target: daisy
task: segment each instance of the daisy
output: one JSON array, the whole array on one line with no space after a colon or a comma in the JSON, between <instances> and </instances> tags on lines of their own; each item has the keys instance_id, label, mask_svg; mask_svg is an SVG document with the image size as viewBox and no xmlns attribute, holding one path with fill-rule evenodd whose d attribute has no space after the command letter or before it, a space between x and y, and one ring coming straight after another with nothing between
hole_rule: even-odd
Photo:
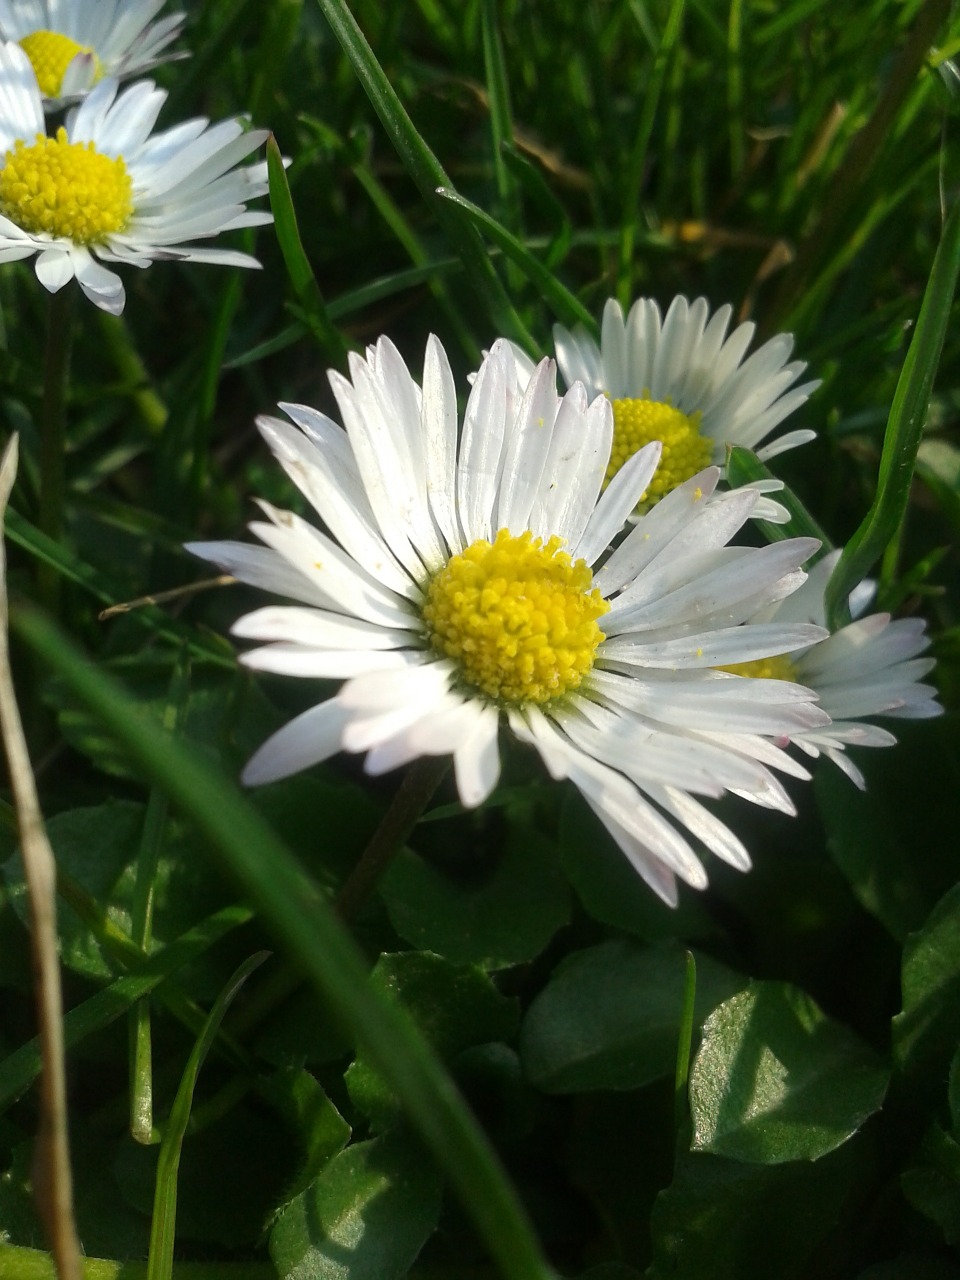
<instances>
[{"instance_id":1,"label":"daisy","mask_svg":"<svg viewBox=\"0 0 960 1280\"><path fill-rule=\"evenodd\" d=\"M934 659L919 657L929 646L925 620L915 618L892 620L889 613L877 613L857 618L824 640L794 654L777 657L741 668L738 673L799 682L817 692L821 707L831 718L832 724L791 734L791 739L806 755L817 758L822 752L862 789L866 789L863 774L844 753L847 746L882 747L895 745L897 739L886 729L864 721L861 717L930 718L943 714L933 687L920 681L935 667ZM823 557L809 572L806 582L789 598L757 611L753 622L807 622L826 626L825 590L841 553L838 549ZM865 582L850 597L851 610L855 615L869 604L874 588Z\"/></svg>"},{"instance_id":2,"label":"daisy","mask_svg":"<svg viewBox=\"0 0 960 1280\"><path fill-rule=\"evenodd\" d=\"M17 42L30 59L48 110L58 107L62 101L83 96L105 75L121 79L145 72L163 60L159 55L180 33L186 14L176 12L157 22L151 22L166 0L0 0L0 40Z\"/></svg>"},{"instance_id":3,"label":"daisy","mask_svg":"<svg viewBox=\"0 0 960 1280\"><path fill-rule=\"evenodd\" d=\"M733 308L725 304L710 319L708 302L702 297L689 304L684 296L675 297L663 320L657 303L650 299L637 299L625 320L619 304L611 298L604 307L600 345L583 329L571 331L557 324L554 331L557 362L567 385L582 381L590 397L604 393L614 404L614 442L607 470L608 481L641 446L654 439L663 443L662 462L641 504L651 504L711 462L721 466L730 445L754 449L820 385L816 380L793 387L807 365L788 361L794 343L791 335L778 335L743 361L756 327L748 321L726 336ZM756 451L763 461L816 437L810 429L788 432ZM754 515L781 523L789 517L783 507L768 498L761 498ZM762 493L783 485L760 482L755 488Z\"/></svg>"},{"instance_id":4,"label":"daisy","mask_svg":"<svg viewBox=\"0 0 960 1280\"><path fill-rule=\"evenodd\" d=\"M46 136L41 98L27 55L15 44L0 45L0 263L35 256L39 283L54 293L75 277L85 295L101 309L119 315L126 299L120 278L102 262L145 267L155 260L202 261L242 267L259 267L256 259L236 251L184 243L236 228L270 223L270 213L247 211L244 202L267 191L266 164L235 167L269 137L267 130L247 130L239 119L213 125L196 118L157 134L151 132L167 94L142 80L119 93L116 79L104 79L67 117L54 138Z\"/></svg>"},{"instance_id":5,"label":"daisy","mask_svg":"<svg viewBox=\"0 0 960 1280\"><path fill-rule=\"evenodd\" d=\"M424 755L451 755L461 801L473 807L488 797L499 776L498 734L502 724L539 753L552 777L571 779L646 881L668 902L676 902L676 876L700 888L707 878L687 835L743 869L750 863L743 843L695 798L734 791L761 805L794 811L769 766L807 776L771 739L826 723L810 694L796 684L739 678L713 669L726 662L790 651L824 636L809 624L742 625L761 604L787 596L805 577L799 567L817 543L801 538L757 549L725 547L753 510L756 494L738 490L710 502L720 472L707 468L657 505L611 555L609 542L652 479L661 448L653 443L631 458L600 496L614 427L611 404L576 385L560 399L553 361L541 362L522 393L510 344L496 342L474 381L459 438L455 388L443 346L429 339L421 389L387 338L350 361L351 380L329 373L345 427L304 405L280 405L292 422L264 416L257 425L281 465L322 519L326 530L261 501L266 519L250 526L264 546L233 542L196 543L187 548L245 582L299 602L261 608L236 622L234 635L266 643L242 655L248 668L306 678L345 681L337 693L292 720L259 748L243 774L248 785L285 777L343 751L366 752L365 770L376 775Z\"/></svg>"}]
</instances>

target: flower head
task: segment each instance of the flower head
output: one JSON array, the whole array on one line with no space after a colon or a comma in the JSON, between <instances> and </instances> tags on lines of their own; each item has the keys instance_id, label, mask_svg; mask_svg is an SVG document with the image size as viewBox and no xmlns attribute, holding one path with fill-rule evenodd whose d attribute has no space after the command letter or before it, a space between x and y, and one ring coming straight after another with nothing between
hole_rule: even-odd
<instances>
[{"instance_id":1,"label":"flower head","mask_svg":"<svg viewBox=\"0 0 960 1280\"><path fill-rule=\"evenodd\" d=\"M614 405L614 442L608 467L608 479L643 445L654 439L663 442L662 462L642 503L653 503L709 463L723 464L728 445L756 448L819 384L815 381L792 387L806 367L803 362L788 362L793 344L792 336L779 334L743 361L756 326L746 322L726 336L733 308L724 305L710 318L707 301L702 297L689 304L685 297L677 296L662 319L658 305L651 299L637 299L625 320L619 304L611 298L604 306L600 346L583 328L571 332L559 324L554 331L558 365L568 386L582 381L590 397L604 393ZM814 438L815 432L800 429L781 436L757 451L763 460ZM774 501L762 497L754 514L769 520L784 521L787 513Z\"/></svg>"},{"instance_id":2,"label":"flower head","mask_svg":"<svg viewBox=\"0 0 960 1280\"><path fill-rule=\"evenodd\" d=\"M271 214L246 210L246 201L267 192L266 167L262 162L242 169L237 163L265 142L267 131L247 130L238 119L211 126L198 118L157 134L151 131L167 95L146 80L118 92L117 80L105 79L70 113L53 138L46 135L41 99L27 55L15 44L0 45L0 263L36 255L36 277L53 293L75 277L86 296L100 308L119 315L126 299L120 278L101 264L108 262L143 267L158 259L208 262L247 267L258 267L256 259L237 251L191 244L231 229L268 223Z\"/></svg>"},{"instance_id":3,"label":"flower head","mask_svg":"<svg viewBox=\"0 0 960 1280\"><path fill-rule=\"evenodd\" d=\"M151 21L163 6L166 0L0 0L0 40L17 42L31 61L46 107L51 110L66 101L84 96L104 76L124 79L145 72L163 60L160 55L179 34L186 15L176 12L156 22Z\"/></svg>"},{"instance_id":4,"label":"flower head","mask_svg":"<svg viewBox=\"0 0 960 1280\"><path fill-rule=\"evenodd\" d=\"M522 393L510 344L496 342L473 383L460 436L452 375L441 344L429 339L421 389L388 339L350 362L351 380L329 374L345 427L303 405L281 405L295 425L267 416L257 423L274 454L325 523L326 533L294 514L260 503L267 519L250 526L265 547L232 542L194 544L189 549L245 581L300 602L260 609L235 623L235 635L265 643L242 658L252 668L302 677L345 680L338 693L292 720L261 747L246 767L245 782L261 783L302 770L341 749L366 753L367 772L380 773L423 755L451 754L461 800L475 806L491 793L499 774L498 732L502 723L537 750L553 777L571 779L646 880L668 901L676 901L675 875L699 887L707 877L682 828L736 867L750 864L743 844L693 796L735 791L758 803L792 812L790 801L768 766L807 776L770 739L826 722L800 685L742 679L712 669L723 663L787 652L824 636L817 626L742 625L759 604L789 595L805 576L798 567L816 544L802 538L757 550L725 546L753 509L757 494L738 490L709 502L719 471L709 467L660 502L609 556L608 545L654 474L660 450L654 443L631 458L601 495L613 430L610 401L589 398L580 384L558 397L552 360L537 367Z\"/></svg>"},{"instance_id":5,"label":"flower head","mask_svg":"<svg viewBox=\"0 0 960 1280\"><path fill-rule=\"evenodd\" d=\"M864 790L864 775L844 753L847 746L880 747L895 745L896 738L887 730L864 719L879 717L919 719L942 714L935 689L921 680L935 665L933 658L920 657L929 644L924 620L915 618L892 620L888 613L875 613L855 619L825 639L762 670L752 666L740 672L800 682L818 693L821 707L831 718L831 724L794 733L791 740L808 755L816 758L822 752ZM835 550L822 558L810 571L805 583L790 597L757 612L754 622L807 622L826 625L824 598L827 585L841 553ZM864 607L873 592L858 590L851 595L851 608Z\"/></svg>"}]
</instances>

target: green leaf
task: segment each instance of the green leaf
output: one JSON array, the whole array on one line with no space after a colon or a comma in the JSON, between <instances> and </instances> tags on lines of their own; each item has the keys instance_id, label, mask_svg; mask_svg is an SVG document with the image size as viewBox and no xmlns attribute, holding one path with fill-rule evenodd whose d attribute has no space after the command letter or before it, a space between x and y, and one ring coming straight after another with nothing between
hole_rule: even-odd
<instances>
[{"instance_id":1,"label":"green leaf","mask_svg":"<svg viewBox=\"0 0 960 1280\"><path fill-rule=\"evenodd\" d=\"M277 1208L274 1216L278 1216L295 1197L307 1189L322 1170L349 1142L351 1129L315 1078L304 1070L293 1069L280 1072L259 1086L259 1091L277 1110L300 1140L303 1150L303 1162L295 1182L286 1188L282 1203Z\"/></svg>"},{"instance_id":2,"label":"green leaf","mask_svg":"<svg viewBox=\"0 0 960 1280\"><path fill-rule=\"evenodd\" d=\"M960 201L956 202L947 219L928 280L916 327L901 371L885 431L876 495L867 515L848 542L828 584L825 599L832 630L849 619L847 602L849 594L867 575L901 527L907 507L915 463L950 314L960 266Z\"/></svg>"},{"instance_id":3,"label":"green leaf","mask_svg":"<svg viewBox=\"0 0 960 1280\"><path fill-rule=\"evenodd\" d=\"M876 916L899 942L922 925L940 896L955 882L956 769L954 762L960 749L960 724L947 718L915 726L903 721L897 722L898 745L890 750L862 751L856 758L868 785L861 793L840 771L825 760L815 773L814 791L827 837L827 849L864 908ZM923 831L923 853L918 857L917 832Z\"/></svg>"},{"instance_id":4,"label":"green leaf","mask_svg":"<svg viewBox=\"0 0 960 1280\"><path fill-rule=\"evenodd\" d=\"M280 1280L345 1280L403 1280L424 1244L436 1228L440 1210L440 1185L434 1166L407 1134L395 1133L349 1147L331 1161L311 1186L293 1201L270 1232L269 1251Z\"/></svg>"},{"instance_id":5,"label":"green leaf","mask_svg":"<svg viewBox=\"0 0 960 1280\"><path fill-rule=\"evenodd\" d=\"M947 1244L954 1245L960 1242L960 1144L935 1124L927 1132L921 1145L917 1162L902 1173L901 1182L906 1197L916 1208L939 1227Z\"/></svg>"},{"instance_id":6,"label":"green leaf","mask_svg":"<svg viewBox=\"0 0 960 1280\"><path fill-rule=\"evenodd\" d=\"M489 970L532 960L544 949L554 933L570 920L570 897L553 842L527 823L515 822L509 826L500 853L479 872L458 862L455 875L406 849L400 853L380 887L394 928L403 939L420 950L434 950L455 963L476 963Z\"/></svg>"},{"instance_id":7,"label":"green leaf","mask_svg":"<svg viewBox=\"0 0 960 1280\"><path fill-rule=\"evenodd\" d=\"M107 918L128 936L131 929L130 907L133 894L134 877L131 868L138 850L145 810L143 805L131 801L109 800L102 805L67 811L53 816L46 824L59 869L70 874L102 907ZM69 905L61 904L58 908L62 960L68 967L91 978L104 979L114 977L114 967L105 956L98 941ZM3 872L14 908L22 920L27 920L22 864L19 855L5 864Z\"/></svg>"},{"instance_id":8,"label":"green leaf","mask_svg":"<svg viewBox=\"0 0 960 1280\"><path fill-rule=\"evenodd\" d=\"M521 1035L521 1055L529 1080L548 1093L575 1093L598 1089L632 1089L674 1072L683 1011L686 963L684 950L670 945L646 948L625 940L614 940L570 955L555 971L547 985L533 1001L524 1020ZM696 1026L700 1025L711 1010L743 986L744 979L705 955L697 954Z\"/></svg>"},{"instance_id":9,"label":"green leaf","mask_svg":"<svg viewBox=\"0 0 960 1280\"><path fill-rule=\"evenodd\" d=\"M788 984L758 981L714 1010L703 1027L703 1038L690 1075L693 1148L744 1161L765 1164L818 1159L847 1141L881 1106L890 1074L874 1053L844 1027L827 1018L806 993Z\"/></svg>"},{"instance_id":10,"label":"green leaf","mask_svg":"<svg viewBox=\"0 0 960 1280\"><path fill-rule=\"evenodd\" d=\"M767 1166L732 1161L702 1153L687 1153L679 1160L672 1184L658 1195L652 1216L653 1260L645 1280L740 1280L753 1275L769 1280L804 1280L821 1272L809 1263L822 1240L832 1231L853 1188L866 1181L871 1171L858 1143L850 1143L814 1165L804 1162Z\"/></svg>"},{"instance_id":11,"label":"green leaf","mask_svg":"<svg viewBox=\"0 0 960 1280\"><path fill-rule=\"evenodd\" d=\"M905 1073L921 1072L933 1079L943 1080L960 1037L960 884L944 896L921 929L908 937L903 953L902 974L902 1011L892 1020L894 1063Z\"/></svg>"},{"instance_id":12,"label":"green leaf","mask_svg":"<svg viewBox=\"0 0 960 1280\"><path fill-rule=\"evenodd\" d=\"M479 968L454 964L443 957L427 952L407 952L381 955L369 979L373 988L401 1004L442 1060L448 1061L467 1047L495 1040L511 1040L515 1035L518 1017L516 1001L503 997ZM362 1052L344 1075L351 1099L376 1128L386 1128L399 1118L399 1104L394 1093Z\"/></svg>"}]
</instances>

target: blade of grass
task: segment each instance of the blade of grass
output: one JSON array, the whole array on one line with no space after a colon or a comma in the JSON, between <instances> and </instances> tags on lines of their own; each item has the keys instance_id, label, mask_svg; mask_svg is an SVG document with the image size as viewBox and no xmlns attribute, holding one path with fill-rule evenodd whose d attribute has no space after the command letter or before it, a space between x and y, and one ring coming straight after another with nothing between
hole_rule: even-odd
<instances>
[{"instance_id":1,"label":"blade of grass","mask_svg":"<svg viewBox=\"0 0 960 1280\"><path fill-rule=\"evenodd\" d=\"M147 1280L171 1280L176 1230L177 1182L182 1146L189 1122L195 1088L200 1070L227 1010L248 976L268 958L269 952L258 952L239 966L219 995L191 1052L166 1125L158 1158L147 1272Z\"/></svg>"},{"instance_id":2,"label":"blade of grass","mask_svg":"<svg viewBox=\"0 0 960 1280\"><path fill-rule=\"evenodd\" d=\"M447 188L438 188L437 194L472 218L486 231L490 238L522 271L525 276L534 284L564 324L587 324L593 329L596 321L573 294L514 236L490 215L454 190ZM525 344L532 351L538 351L538 345L528 333Z\"/></svg>"},{"instance_id":3,"label":"blade of grass","mask_svg":"<svg viewBox=\"0 0 960 1280\"><path fill-rule=\"evenodd\" d=\"M831 629L850 620L847 602L850 591L868 574L899 529L904 518L922 432L960 272L960 200L949 215L941 237L924 294L917 323L899 377L885 431L875 498L864 520L849 541L827 586L825 601Z\"/></svg>"},{"instance_id":4,"label":"blade of grass","mask_svg":"<svg viewBox=\"0 0 960 1280\"><path fill-rule=\"evenodd\" d=\"M68 1049L123 1016L137 1000L150 993L166 979L195 960L226 934L248 922L253 916L253 910L244 906L231 906L213 914L148 959L137 972L125 975L68 1012L64 1018L64 1044ZM24 1093L38 1076L42 1066L38 1039L34 1038L0 1061L0 1112Z\"/></svg>"},{"instance_id":5,"label":"blade of grass","mask_svg":"<svg viewBox=\"0 0 960 1280\"><path fill-rule=\"evenodd\" d=\"M155 881L166 824L168 807L167 797L159 788L153 787L149 797L137 859L131 918L131 940L145 955L151 950ZM136 1142L149 1143L154 1140L151 1010L149 999L137 1002L130 1023L130 1131ZM162 723L165 731L174 733L186 700L188 663L182 658L175 666Z\"/></svg>"},{"instance_id":6,"label":"blade of grass","mask_svg":"<svg viewBox=\"0 0 960 1280\"><path fill-rule=\"evenodd\" d=\"M795 537L813 537L820 540L821 547L811 559L811 564L832 549L832 544L827 534L789 487L785 486L776 495L776 501L790 512L790 520L783 524L760 520L754 521L769 543ZM741 447L732 447L729 451L727 463L727 480L733 489L758 481L774 479L773 473L762 463L752 451Z\"/></svg>"},{"instance_id":7,"label":"blade of grass","mask_svg":"<svg viewBox=\"0 0 960 1280\"><path fill-rule=\"evenodd\" d=\"M373 1063L392 1084L421 1133L445 1169L503 1275L510 1280L554 1280L525 1215L489 1143L425 1041L399 1006L373 992L367 982L367 962L324 898L254 808L211 762L184 743L170 740L138 720L135 708L117 686L86 660L67 637L36 610L24 604L14 613L14 627L22 642L65 681L77 699L115 735L151 781L158 785L208 839L210 848L256 902L262 916L322 992L334 1010L362 1041Z\"/></svg>"},{"instance_id":8,"label":"blade of grass","mask_svg":"<svg viewBox=\"0 0 960 1280\"><path fill-rule=\"evenodd\" d=\"M682 1146L682 1136L688 1117L687 1090L694 1024L696 989L696 962L693 953L688 950L685 954L685 979L679 1031L674 1087L674 1131L678 1148Z\"/></svg>"},{"instance_id":9,"label":"blade of grass","mask_svg":"<svg viewBox=\"0 0 960 1280\"><path fill-rule=\"evenodd\" d=\"M507 72L497 10L497 0L484 0L481 12L481 29L490 118L494 172L497 190L499 219L516 235L521 231L518 194L504 157L504 146L513 144L514 133ZM510 279L512 273L508 268L508 279L514 289L519 285L519 280Z\"/></svg>"},{"instance_id":10,"label":"blade of grass","mask_svg":"<svg viewBox=\"0 0 960 1280\"><path fill-rule=\"evenodd\" d=\"M282 156L275 140L271 135L266 146L270 202L278 241L293 290L316 338L327 358L338 368L345 368L347 349L343 336L330 319L322 294L302 244L295 210Z\"/></svg>"},{"instance_id":11,"label":"blade of grass","mask_svg":"<svg viewBox=\"0 0 960 1280\"><path fill-rule=\"evenodd\" d=\"M436 214L454 249L462 260L470 288L485 307L494 327L500 335L523 341L523 325L509 299L477 232L435 198L437 187L452 188L452 183L438 160L417 130L344 0L315 0L352 64L386 131L426 203Z\"/></svg>"}]
</instances>

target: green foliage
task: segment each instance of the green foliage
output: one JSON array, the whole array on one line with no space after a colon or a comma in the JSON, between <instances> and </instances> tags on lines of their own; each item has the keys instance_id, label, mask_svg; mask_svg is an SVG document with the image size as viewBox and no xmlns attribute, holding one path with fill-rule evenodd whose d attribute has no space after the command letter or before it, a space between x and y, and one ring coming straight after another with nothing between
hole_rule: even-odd
<instances>
[{"instance_id":1,"label":"green foliage","mask_svg":"<svg viewBox=\"0 0 960 1280\"><path fill-rule=\"evenodd\" d=\"M783 983L754 983L719 1006L707 1019L689 1081L694 1149L755 1163L775 1164L804 1159L815 1160L835 1149L860 1129L882 1104L889 1074L882 1062L845 1028L829 1020L807 994Z\"/></svg>"},{"instance_id":2,"label":"green foliage","mask_svg":"<svg viewBox=\"0 0 960 1280\"><path fill-rule=\"evenodd\" d=\"M960 253L957 15L945 0L828 5L818 0L609 0L426 0L390 6L370 0L212 0L190 6L179 60L149 72L170 94L159 124L243 115L274 134L266 153L274 224L221 238L261 260L258 273L173 261L122 271L129 300L119 320L76 300L67 401L63 533L52 537L39 502L46 297L28 262L0 264L0 399L4 424L21 435L21 468L6 519L17 689L56 863L76 1212L90 1280L144 1280L152 1232L154 1273L178 1280L492 1280L743 1280L960 1280L960 863L957 858L960 676L960 306L953 296ZM786 785L799 814L763 813L728 797L713 808L748 844L755 868L741 875L700 849L712 883L671 910L654 897L579 796L505 741L499 788L479 810L464 812L449 781L346 929L332 905L390 805L397 780L370 778L349 754L255 791L235 782L248 756L279 726L336 691L336 682L261 678L238 665L229 627L265 595L221 582L181 549L185 540L245 538L255 497L313 516L263 447L252 421L284 400L338 415L325 373L386 332L418 376L428 332L444 341L463 403L468 376L497 335L550 355L555 322L597 332L605 299L683 294L757 322L757 340L786 331L819 388L785 425L816 430L815 442L765 461L736 448L726 462L730 484L782 478L790 524L752 526L756 542L804 533L847 551L832 585L836 617L862 574L877 574L877 608L927 619L946 717L933 723L884 720L897 746L849 751L868 782L862 793L827 760ZM54 1280L34 1191L41 1069L17 823L7 790L0 793L0 1274L14 1280ZM686 953L697 962L689 1079L684 1087ZM227 1001L217 999L242 964L267 948L273 953ZM54 625L29 603L56 604Z\"/></svg>"},{"instance_id":3,"label":"green foliage","mask_svg":"<svg viewBox=\"0 0 960 1280\"><path fill-rule=\"evenodd\" d=\"M524 1066L531 1081L547 1092L576 1093L592 1089L634 1089L672 1071L684 1005L684 954L672 945L644 948L625 940L612 940L567 956L531 1005L524 1020L521 1043ZM708 1013L743 984L744 979L705 955L698 955L695 1024L700 1027Z\"/></svg>"}]
</instances>

